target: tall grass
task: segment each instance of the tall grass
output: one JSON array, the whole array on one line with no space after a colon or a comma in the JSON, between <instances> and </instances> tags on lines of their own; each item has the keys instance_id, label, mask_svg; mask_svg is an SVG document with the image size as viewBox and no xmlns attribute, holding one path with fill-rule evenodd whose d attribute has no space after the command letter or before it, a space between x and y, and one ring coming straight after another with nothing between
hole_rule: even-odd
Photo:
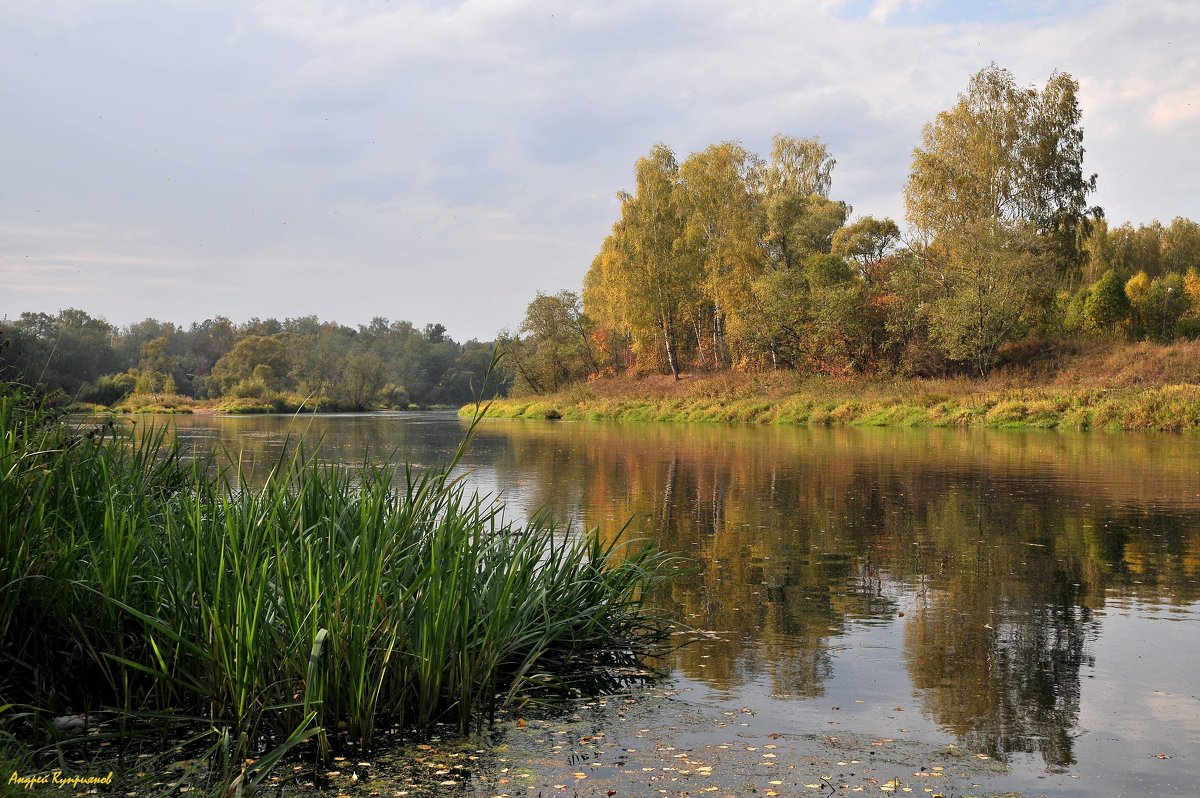
<instances>
[{"instance_id":1,"label":"tall grass","mask_svg":"<svg viewBox=\"0 0 1200 798\"><path fill-rule=\"evenodd\" d=\"M663 640L663 627L647 610L646 595L666 571L665 555L616 537L605 543L596 531L574 536L541 515L518 527L504 520L501 506L468 492L447 466L427 471L382 466L350 471L297 453L281 459L265 481L255 485L229 469L213 477L207 463L184 461L176 441L161 429L128 437L112 426L74 430L18 393L0 396L0 696L15 707L0 719L0 734L34 745L49 716L86 713L90 723L191 728L212 747L207 786L220 791L253 787L290 748L310 739L325 756L344 742L369 746L382 726L425 732L438 722L454 722L465 732L523 693L639 661Z\"/></svg>"}]
</instances>

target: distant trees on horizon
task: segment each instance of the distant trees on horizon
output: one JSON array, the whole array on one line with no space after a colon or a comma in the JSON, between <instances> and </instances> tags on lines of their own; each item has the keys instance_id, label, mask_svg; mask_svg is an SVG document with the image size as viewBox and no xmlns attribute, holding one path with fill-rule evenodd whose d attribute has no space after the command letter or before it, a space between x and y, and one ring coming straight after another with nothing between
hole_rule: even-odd
<instances>
[{"instance_id":1,"label":"distant trees on horizon","mask_svg":"<svg viewBox=\"0 0 1200 798\"><path fill-rule=\"evenodd\" d=\"M256 318L239 325L220 315L185 327L151 318L120 329L79 309L66 309L55 315L28 311L15 320L0 322L0 378L37 386L64 399L111 405L133 395L178 395L199 399L249 399L263 401L284 397L307 402L307 406L340 409L406 408L410 405L457 404L470 401L481 388L492 354L492 344L473 340L461 345L449 337L443 324L430 324L421 329L406 321L393 322L379 317L355 328L307 316L282 320ZM506 386L494 379L492 394Z\"/></svg>"}]
</instances>

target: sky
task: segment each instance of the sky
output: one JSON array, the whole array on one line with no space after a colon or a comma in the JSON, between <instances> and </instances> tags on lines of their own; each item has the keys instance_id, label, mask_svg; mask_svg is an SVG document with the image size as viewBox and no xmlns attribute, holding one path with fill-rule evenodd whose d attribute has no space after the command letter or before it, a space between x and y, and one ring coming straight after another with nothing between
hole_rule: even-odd
<instances>
[{"instance_id":1,"label":"sky","mask_svg":"<svg viewBox=\"0 0 1200 798\"><path fill-rule=\"evenodd\" d=\"M1039 0L952 3L948 0L674 0L587 2L548 0L265 0L256 3L219 0L0 0L0 318L76 306L120 326L149 317L185 324L222 314L231 318L316 316L355 326L378 316L445 325L456 340L487 339L518 325L534 293L576 290L618 213L617 191L632 189L634 161L661 141L683 158L714 143L733 139L766 156L774 133L821 137L836 158L832 194L862 214L903 219L902 189L923 125L953 104L972 74L993 62L1012 71L1019 85L1042 84L1057 69L1080 81L1087 170L1100 176L1094 196L1112 224L1200 216L1200 2Z\"/></svg>"}]
</instances>

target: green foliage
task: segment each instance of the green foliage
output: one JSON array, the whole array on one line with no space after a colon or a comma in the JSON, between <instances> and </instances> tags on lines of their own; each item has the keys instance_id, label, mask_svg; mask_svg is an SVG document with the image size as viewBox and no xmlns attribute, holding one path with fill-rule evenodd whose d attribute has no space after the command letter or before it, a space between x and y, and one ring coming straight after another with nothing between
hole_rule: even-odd
<instances>
[{"instance_id":1,"label":"green foliage","mask_svg":"<svg viewBox=\"0 0 1200 798\"><path fill-rule=\"evenodd\" d=\"M101 376L118 370L119 358L111 346L116 329L103 320L94 318L79 309L66 309L53 316L43 313L26 312L13 322L0 324L0 329L6 344L0 352L0 378L16 380L25 384L45 386L48 391L60 390L69 397L75 396L84 384L98 380Z\"/></svg>"},{"instance_id":2,"label":"green foliage","mask_svg":"<svg viewBox=\"0 0 1200 798\"><path fill-rule=\"evenodd\" d=\"M102 376L96 382L87 384L82 387L78 395L79 401L111 406L116 404L133 392L137 383L137 376L129 371L124 373Z\"/></svg>"},{"instance_id":3,"label":"green foliage","mask_svg":"<svg viewBox=\"0 0 1200 798\"><path fill-rule=\"evenodd\" d=\"M26 313L16 322L0 322L0 377L43 386L47 392L60 392L65 404L72 399L113 405L119 401L145 408L164 402L124 399L129 394L221 399L232 405L265 408L296 406L364 410L382 406L456 404L473 397L491 358L491 344L475 341L460 345L448 337L444 325L432 324L419 331L409 323L377 319L358 329L320 321L315 315L280 321L253 319L240 327L221 316L185 328L148 318L121 331L80 311L65 311L56 317ZM506 383L492 385L491 392L504 391Z\"/></svg>"},{"instance_id":4,"label":"green foliage","mask_svg":"<svg viewBox=\"0 0 1200 798\"><path fill-rule=\"evenodd\" d=\"M901 240L900 232L895 222L888 218L878 219L868 216L836 230L833 235L831 243L831 253L854 263L860 276L869 283L879 280L882 265L887 257L895 252Z\"/></svg>"},{"instance_id":5,"label":"green foliage","mask_svg":"<svg viewBox=\"0 0 1200 798\"><path fill-rule=\"evenodd\" d=\"M1001 345L1017 338L1028 325L1027 316L1032 301L1040 294L1039 283L1045 279L1045 273L1029 242L1027 233L1009 230L999 222L986 222L968 225L959 233L941 238L934 255L942 265L944 288L931 305L929 324L931 338L950 359L968 364L982 376L996 363Z\"/></svg>"},{"instance_id":6,"label":"green foliage","mask_svg":"<svg viewBox=\"0 0 1200 798\"><path fill-rule=\"evenodd\" d=\"M803 272L798 269L771 270L755 280L751 287L751 321L748 339L755 350L769 354L772 367L797 367L804 362L805 352L809 283Z\"/></svg>"},{"instance_id":7,"label":"green foliage","mask_svg":"<svg viewBox=\"0 0 1200 798\"><path fill-rule=\"evenodd\" d=\"M1083 328L1095 334L1111 335L1120 331L1128 320L1131 308L1130 303L1120 279L1114 270L1109 269L1089 290L1083 303L1082 312Z\"/></svg>"},{"instance_id":8,"label":"green foliage","mask_svg":"<svg viewBox=\"0 0 1200 798\"><path fill-rule=\"evenodd\" d=\"M940 284L933 296L929 316L930 337L950 359L969 364L982 375L995 363L999 347L1027 331L1054 329L1059 323L1047 317L1054 307L1054 278L1074 280L1084 259L1081 244L1097 211L1086 206L1086 197L1095 188L1095 176L1084 177L1082 138L1075 80L1064 74L1053 74L1043 90L1017 87L1011 74L993 65L972 76L966 95L924 129L922 146L915 150L905 197L908 218L924 240L919 252Z\"/></svg>"},{"instance_id":9,"label":"green foliage","mask_svg":"<svg viewBox=\"0 0 1200 798\"><path fill-rule=\"evenodd\" d=\"M599 365L592 351L593 322L583 313L579 297L571 291L562 291L555 295L538 294L529 305L518 335L501 337L499 344L506 355L502 365L512 373L514 393L538 393L557 389L597 371Z\"/></svg>"},{"instance_id":10,"label":"green foliage","mask_svg":"<svg viewBox=\"0 0 1200 798\"><path fill-rule=\"evenodd\" d=\"M853 275L846 261L836 255L828 254L812 254L804 259L801 267L812 289L826 288L851 282Z\"/></svg>"}]
</instances>

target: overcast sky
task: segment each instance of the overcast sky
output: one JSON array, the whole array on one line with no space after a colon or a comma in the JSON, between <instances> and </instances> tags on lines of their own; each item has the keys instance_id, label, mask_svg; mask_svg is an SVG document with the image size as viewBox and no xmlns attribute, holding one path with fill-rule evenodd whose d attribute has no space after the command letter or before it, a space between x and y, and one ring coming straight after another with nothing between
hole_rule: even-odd
<instances>
[{"instance_id":1,"label":"overcast sky","mask_svg":"<svg viewBox=\"0 0 1200 798\"><path fill-rule=\"evenodd\" d=\"M445 324L456 339L491 338L501 327L517 325L535 291L575 290L617 213L615 192L632 187L632 163L658 141L680 156L732 138L765 156L773 132L824 138L837 160L832 193L862 214L903 218L902 185L923 124L952 104L971 74L993 61L1011 70L1021 84L1042 83L1057 68L1080 80L1088 170L1100 173L1095 200L1115 223L1200 215L1200 2L958 2L905 0L569 2L526 0L301 2L0 0L0 316L75 306L122 325L149 316L174 321L314 314L354 326L375 316Z\"/></svg>"}]
</instances>

